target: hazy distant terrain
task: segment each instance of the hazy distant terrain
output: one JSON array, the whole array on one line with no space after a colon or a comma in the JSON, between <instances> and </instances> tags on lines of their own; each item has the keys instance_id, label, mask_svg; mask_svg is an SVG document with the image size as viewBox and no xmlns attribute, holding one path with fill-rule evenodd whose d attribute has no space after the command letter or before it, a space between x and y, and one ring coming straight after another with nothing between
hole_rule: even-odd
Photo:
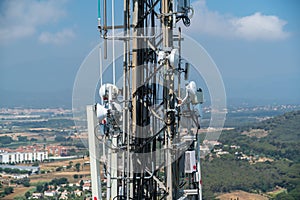
<instances>
[{"instance_id":1,"label":"hazy distant terrain","mask_svg":"<svg viewBox=\"0 0 300 200\"><path fill-rule=\"evenodd\" d=\"M227 129L223 131L219 139L220 145L216 145L210 154L202 160L202 175L204 199L209 200L213 199L218 196L226 199L228 197L235 199L239 194L239 199L248 198L261 197L261 199L269 198L278 199L296 200L300 199L300 139L300 111L286 112L292 110L299 110L299 105L283 105L245 106L230 106L227 116L225 126ZM0 125L0 147L5 148L16 148L23 145L30 145L34 144L59 145L70 148L69 155L83 155L87 150L76 131L72 117L72 111L69 109L55 108L32 109L24 108L18 108L10 109L2 108L0 114L1 118ZM202 124L204 128L209 121L210 111L210 107L203 107L203 114L205 117ZM72 175L70 181L74 181ZM87 168L85 173L89 173ZM35 178L40 177L37 174ZM30 184L35 183L31 181Z\"/></svg>"},{"instance_id":2,"label":"hazy distant terrain","mask_svg":"<svg viewBox=\"0 0 300 200\"><path fill-rule=\"evenodd\" d=\"M1 98L0 99L0 108L7 107L11 108L15 107L32 108L48 108L46 107L54 108L56 107L71 108L72 104L72 90L66 90L60 91L50 92L46 90L43 92L32 92L12 91L2 90L0 89Z\"/></svg>"},{"instance_id":3,"label":"hazy distant terrain","mask_svg":"<svg viewBox=\"0 0 300 200\"><path fill-rule=\"evenodd\" d=\"M212 199L216 193L226 193L231 191L240 190L256 193L265 193L281 188L281 192L277 194L269 193L269 198L278 199L300 199L300 115L300 111L294 111L250 125L239 127L231 131L224 131L219 140L222 144L215 147L216 150L202 162L203 189L205 199ZM225 152L229 154L218 155L218 151ZM233 145L239 148L231 148ZM252 134L254 129L256 134ZM261 135L258 134L261 130ZM245 134L247 132L250 134Z\"/></svg>"}]
</instances>

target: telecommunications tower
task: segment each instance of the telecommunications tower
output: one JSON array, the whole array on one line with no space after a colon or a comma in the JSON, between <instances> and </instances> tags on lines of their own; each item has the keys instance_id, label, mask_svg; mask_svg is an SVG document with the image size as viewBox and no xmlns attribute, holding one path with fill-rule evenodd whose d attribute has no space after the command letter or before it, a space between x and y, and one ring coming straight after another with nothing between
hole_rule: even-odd
<instances>
[{"instance_id":1,"label":"telecommunications tower","mask_svg":"<svg viewBox=\"0 0 300 200\"><path fill-rule=\"evenodd\" d=\"M88 137L91 169L92 193L93 200L105 199L110 200L124 199L179 200L187 199L196 200L202 200L202 185L200 165L200 154L199 121L200 117L199 104L203 104L203 94L194 81L189 81L189 61L182 57L181 46L184 39L181 33L180 25L189 26L193 11L189 0L124 0L120 6L120 1L98 0L98 27L103 43L100 53L100 58L107 59L108 52L112 52L112 82L105 82L101 73L99 92L100 101L87 106ZM122 44L123 52L121 65L115 61L114 53L117 42ZM116 73L122 71L121 86L116 85ZM123 13L114 13L115 7L123 6ZM122 18L123 23L115 26L115 18ZM113 43L112 47L107 46L108 41ZM110 13L112 18L107 19Z\"/></svg>"}]
</instances>

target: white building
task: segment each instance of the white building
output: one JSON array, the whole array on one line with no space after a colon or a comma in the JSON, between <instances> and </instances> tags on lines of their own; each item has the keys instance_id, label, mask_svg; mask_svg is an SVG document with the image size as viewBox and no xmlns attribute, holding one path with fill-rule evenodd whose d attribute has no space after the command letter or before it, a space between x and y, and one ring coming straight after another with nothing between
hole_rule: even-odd
<instances>
[{"instance_id":1,"label":"white building","mask_svg":"<svg viewBox=\"0 0 300 200\"><path fill-rule=\"evenodd\" d=\"M87 190L91 190L91 185L89 184L84 184L82 188L83 191Z\"/></svg>"},{"instance_id":2,"label":"white building","mask_svg":"<svg viewBox=\"0 0 300 200\"><path fill-rule=\"evenodd\" d=\"M33 193L32 195L32 199L42 199L43 198L43 194L41 193Z\"/></svg>"},{"instance_id":3,"label":"white building","mask_svg":"<svg viewBox=\"0 0 300 200\"><path fill-rule=\"evenodd\" d=\"M50 191L44 191L44 196L49 197L53 197L57 195L57 192L54 190Z\"/></svg>"},{"instance_id":4,"label":"white building","mask_svg":"<svg viewBox=\"0 0 300 200\"><path fill-rule=\"evenodd\" d=\"M0 150L0 163L5 163L3 164L12 163L19 163L24 161L28 161L32 162L37 161L42 161L46 159L48 159L48 154L45 150L45 152L41 151L35 151L29 152L31 151L21 152L11 152Z\"/></svg>"}]
</instances>

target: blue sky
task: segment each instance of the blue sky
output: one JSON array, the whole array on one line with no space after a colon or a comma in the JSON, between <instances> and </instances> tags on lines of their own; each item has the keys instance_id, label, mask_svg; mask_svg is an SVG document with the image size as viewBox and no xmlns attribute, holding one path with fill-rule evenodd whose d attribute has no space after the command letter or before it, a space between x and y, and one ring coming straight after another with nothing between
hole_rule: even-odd
<instances>
[{"instance_id":1,"label":"blue sky","mask_svg":"<svg viewBox=\"0 0 300 200\"><path fill-rule=\"evenodd\" d=\"M262 100L270 103L281 102L293 102L300 103L300 30L299 13L300 3L296 0L232 0L222 1L218 0L192 1L195 13L192 19L192 26L188 29L184 29L185 33L191 36L201 44L211 56L217 65L223 77L228 99ZM99 41L97 26L97 1L62 0L58 1L34 0L19 1L15 0L1 0L0 6L0 106L4 106L9 101L19 101L23 98L28 98L27 94L34 95L62 94L66 91L71 91L76 74L84 58ZM71 95L65 97L70 99L71 104Z\"/></svg>"}]
</instances>

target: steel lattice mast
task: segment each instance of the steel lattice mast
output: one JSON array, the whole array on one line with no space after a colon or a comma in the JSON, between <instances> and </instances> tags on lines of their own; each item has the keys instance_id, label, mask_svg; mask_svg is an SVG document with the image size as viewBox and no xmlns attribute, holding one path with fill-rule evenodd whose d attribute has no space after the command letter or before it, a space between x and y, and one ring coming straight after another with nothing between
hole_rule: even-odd
<instances>
[{"instance_id":1,"label":"steel lattice mast","mask_svg":"<svg viewBox=\"0 0 300 200\"><path fill-rule=\"evenodd\" d=\"M98 26L100 34L104 41L103 58L107 58L108 40L123 40L123 67L117 65L117 70L123 70L123 80L121 90L113 84L106 83L101 85L99 93L102 100L101 104L87 106L87 112L93 200L106 199L202 199L200 164L200 141L197 133L199 128L198 114L192 107L197 104L202 103L203 99L201 89L196 88L195 82L186 82L185 93L182 98L181 92L182 88L181 79L182 74L187 78L189 64L181 58L181 43L182 39L180 27L176 34L175 31L176 23L182 20L187 27L190 23L189 14L191 9L189 0L124 0L123 7L123 25L114 25L114 20L110 27L107 23L107 0L98 0ZM97 125L102 130L103 146L108 147L103 153L100 165L100 145L96 143ZM114 29L123 29L124 34L120 36L114 36ZM190 123L191 127L182 127L181 123L184 119ZM122 96L122 102L117 101L117 96ZM183 128L187 128L187 133L182 134ZM122 109L117 109L117 102L121 105ZM120 118L121 124L114 123ZM103 17L100 13L102 7ZM187 68L182 68L183 63ZM107 185L103 184L105 179Z\"/></svg>"}]
</instances>

